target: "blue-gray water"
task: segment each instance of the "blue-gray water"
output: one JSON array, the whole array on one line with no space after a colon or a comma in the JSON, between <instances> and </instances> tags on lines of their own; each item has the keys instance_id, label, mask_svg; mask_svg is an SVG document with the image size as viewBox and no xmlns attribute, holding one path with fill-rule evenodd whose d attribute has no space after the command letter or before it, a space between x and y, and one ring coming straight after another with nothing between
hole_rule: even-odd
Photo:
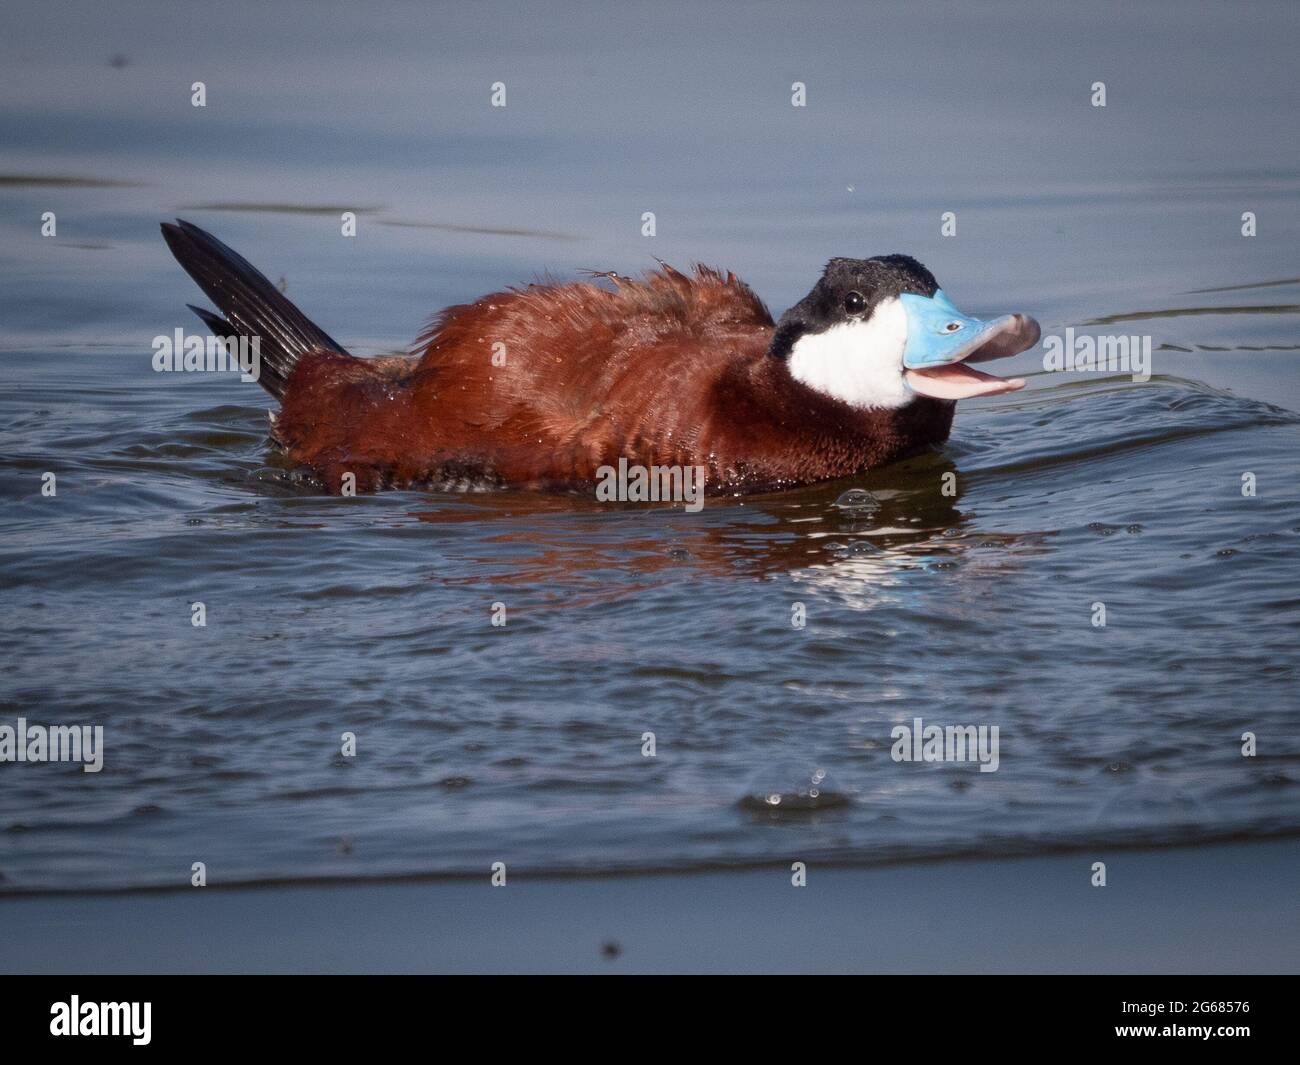
<instances>
[{"instance_id":1,"label":"blue-gray water","mask_svg":"<svg viewBox=\"0 0 1300 1065\"><path fill-rule=\"evenodd\" d=\"M506 6L125 5L9 4L0 35L0 424L1 721L104 725L105 768L0 764L0 891L185 885L199 860L213 882L415 874L684 868L791 859L853 862L1274 835L1300 830L1296 673L1300 618L1300 422L1295 5L821 5L573 7L550 13ZM699 260L737 271L779 312L808 291L826 258L906 251L922 259L964 310L1033 312L1048 332L1150 335L1154 376L1044 374L1040 348L995 369L1032 378L1025 393L963 405L943 453L835 485L706 506L701 514L514 493L323 498L267 460L265 394L232 378L152 372L152 337L199 326L183 305L203 298L165 250L156 224L179 214L212 230L266 271L324 328L359 354L405 348L435 309L535 277ZM910 720L1000 726L1000 769L894 763L889 730ZM794 791L820 768L832 804L807 813L760 798ZM874 508L836 506L850 488L873 492ZM340 211L358 211L358 236L340 236ZM792 82L806 82L808 107L791 107ZM206 82L207 107L190 106L192 82ZM1242 757L1242 733L1257 735L1258 757ZM507 626L491 627L492 603L506 603ZM359 753L341 758L340 734L351 731Z\"/></svg>"}]
</instances>

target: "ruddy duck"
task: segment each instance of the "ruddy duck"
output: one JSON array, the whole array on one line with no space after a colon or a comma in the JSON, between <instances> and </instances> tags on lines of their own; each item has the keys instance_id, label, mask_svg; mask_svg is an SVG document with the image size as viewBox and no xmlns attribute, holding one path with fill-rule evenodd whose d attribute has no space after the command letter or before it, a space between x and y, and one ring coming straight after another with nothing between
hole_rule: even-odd
<instances>
[{"instance_id":1,"label":"ruddy duck","mask_svg":"<svg viewBox=\"0 0 1300 1065\"><path fill-rule=\"evenodd\" d=\"M217 337L260 337L261 383L281 404L271 435L291 459L314 468L332 492L466 482L558 490L591 490L600 470L623 459L646 467L703 466L708 493L755 492L845 477L922 452L948 438L957 399L1016 391L1026 382L981 373L969 364L1012 355L1038 343L1039 324L1021 313L982 321L957 311L925 266L905 255L832 260L811 292L774 322L762 301L733 275L698 265L689 277L664 264L638 281L608 273L584 282L528 285L448 308L435 317L410 357L357 359L313 323L247 261L202 229L180 220L161 226L172 253L222 313L193 308Z\"/></svg>"}]
</instances>

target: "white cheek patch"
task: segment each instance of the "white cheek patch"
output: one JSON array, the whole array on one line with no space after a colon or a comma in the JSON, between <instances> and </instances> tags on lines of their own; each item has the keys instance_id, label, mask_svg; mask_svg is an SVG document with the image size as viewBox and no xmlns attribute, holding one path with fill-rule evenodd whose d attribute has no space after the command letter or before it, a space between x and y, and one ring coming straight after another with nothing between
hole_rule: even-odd
<instances>
[{"instance_id":1,"label":"white cheek patch","mask_svg":"<svg viewBox=\"0 0 1300 1065\"><path fill-rule=\"evenodd\" d=\"M898 299L890 298L877 305L870 318L836 325L823 332L803 336L793 345L789 359L789 371L798 380L810 387L858 408L899 408L915 397L905 382L902 362L908 327L906 312Z\"/></svg>"}]
</instances>

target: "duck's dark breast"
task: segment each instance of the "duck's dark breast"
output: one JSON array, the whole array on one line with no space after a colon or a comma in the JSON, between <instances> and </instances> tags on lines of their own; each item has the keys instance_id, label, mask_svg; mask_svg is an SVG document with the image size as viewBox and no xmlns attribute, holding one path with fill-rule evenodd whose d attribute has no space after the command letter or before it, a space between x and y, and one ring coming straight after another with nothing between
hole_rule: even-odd
<instances>
[{"instance_id":1,"label":"duck's dark breast","mask_svg":"<svg viewBox=\"0 0 1300 1065\"><path fill-rule=\"evenodd\" d=\"M711 471L710 484L719 489L757 490L792 486L846 477L920 453L945 441L950 432L956 404L919 396L903 408L857 410L813 390L792 379L782 361L766 357L748 365L732 365L719 383L710 430L706 435L716 459L716 471Z\"/></svg>"}]
</instances>

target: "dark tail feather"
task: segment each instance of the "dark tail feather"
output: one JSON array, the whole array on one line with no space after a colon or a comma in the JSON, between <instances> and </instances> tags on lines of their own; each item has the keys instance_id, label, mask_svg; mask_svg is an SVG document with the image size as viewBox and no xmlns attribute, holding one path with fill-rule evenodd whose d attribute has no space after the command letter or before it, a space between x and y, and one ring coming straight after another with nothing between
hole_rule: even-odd
<instances>
[{"instance_id":1,"label":"dark tail feather","mask_svg":"<svg viewBox=\"0 0 1300 1065\"><path fill-rule=\"evenodd\" d=\"M161 230L169 248L182 266L222 312L224 317L190 305L216 336L237 335L260 337L261 384L279 399L297 361L309 351L323 350L347 354L346 350L298 310L270 281L244 258L199 227L178 219L176 224L162 223Z\"/></svg>"},{"instance_id":2,"label":"dark tail feather","mask_svg":"<svg viewBox=\"0 0 1300 1065\"><path fill-rule=\"evenodd\" d=\"M221 337L233 335L238 335L234 327L224 319L208 309L191 304L185 305L192 311L205 323L212 335Z\"/></svg>"}]
</instances>

